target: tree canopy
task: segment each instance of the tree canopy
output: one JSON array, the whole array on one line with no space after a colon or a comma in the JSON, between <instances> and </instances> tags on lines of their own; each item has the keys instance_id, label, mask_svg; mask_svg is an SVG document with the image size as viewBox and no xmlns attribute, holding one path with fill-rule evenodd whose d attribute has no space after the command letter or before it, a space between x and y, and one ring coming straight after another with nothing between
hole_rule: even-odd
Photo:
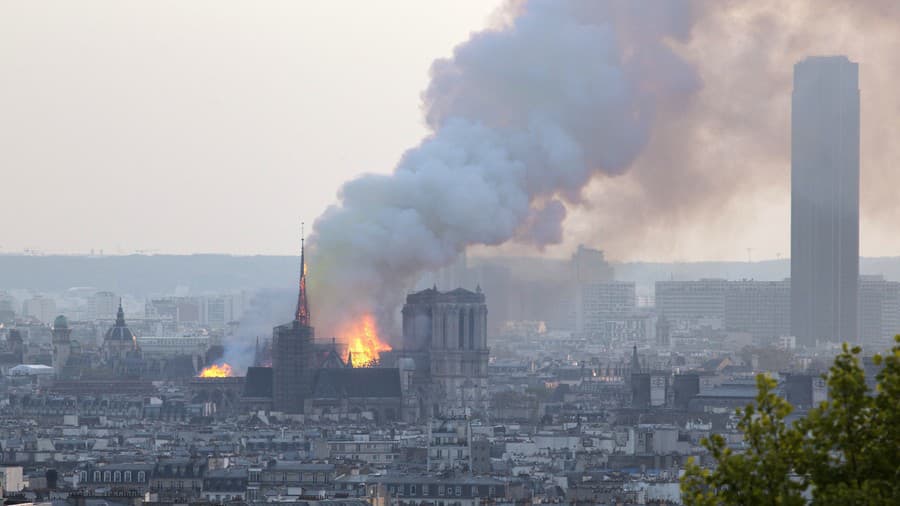
<instances>
[{"instance_id":1,"label":"tree canopy","mask_svg":"<svg viewBox=\"0 0 900 506\"><path fill-rule=\"evenodd\" d=\"M742 506L811 504L816 505L900 505L900 335L893 349L883 356L877 354L873 360L879 368L874 391L868 387L860 360L860 348L845 345L826 375L829 397L792 424L786 422L793 407L775 392L776 381L767 375L757 376L758 393L754 403L739 411L738 429L744 434L744 444L740 451L732 451L723 436L715 434L701 442L714 462L712 468L700 466L694 459L689 460L681 485L684 504L691 506L734 505Z\"/></svg>"}]
</instances>

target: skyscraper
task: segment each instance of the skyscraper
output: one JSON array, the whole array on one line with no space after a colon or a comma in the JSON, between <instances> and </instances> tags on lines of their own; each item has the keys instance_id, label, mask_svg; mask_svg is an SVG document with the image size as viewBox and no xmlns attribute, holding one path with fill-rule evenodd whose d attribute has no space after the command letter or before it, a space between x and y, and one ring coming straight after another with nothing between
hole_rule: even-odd
<instances>
[{"instance_id":1,"label":"skyscraper","mask_svg":"<svg viewBox=\"0 0 900 506\"><path fill-rule=\"evenodd\" d=\"M859 264L859 197L860 107L858 81L858 65L844 56L808 57L795 65L792 101L792 210L791 233L791 331L799 343L809 345L818 341L854 341L857 336L857 303Z\"/></svg>"}]
</instances>

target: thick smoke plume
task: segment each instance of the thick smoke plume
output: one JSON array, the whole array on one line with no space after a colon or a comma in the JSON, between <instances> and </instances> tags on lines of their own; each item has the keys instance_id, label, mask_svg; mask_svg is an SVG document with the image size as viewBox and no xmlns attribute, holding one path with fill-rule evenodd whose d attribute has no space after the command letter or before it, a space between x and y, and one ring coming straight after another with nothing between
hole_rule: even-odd
<instances>
[{"instance_id":1,"label":"thick smoke plume","mask_svg":"<svg viewBox=\"0 0 900 506\"><path fill-rule=\"evenodd\" d=\"M861 242L864 254L895 252L900 240L892 231L900 212L896 197L900 98L895 82L900 68L900 2L889 0L707 0L647 2L585 1L513 1L502 12L503 25L474 35L449 58L434 63L432 83L423 95L425 120L435 133L405 155L391 176L366 176L345 185L340 203L320 218L315 229L314 313L326 327L353 311L383 308L385 323L417 272L437 268L468 246L524 243L544 247L563 241L556 251L565 254L580 242L606 248L613 258L675 259L744 258L746 248L754 248L753 258L789 257L790 109L793 64L812 54L843 54L860 63L862 121Z\"/></svg>"},{"instance_id":2,"label":"thick smoke plume","mask_svg":"<svg viewBox=\"0 0 900 506\"><path fill-rule=\"evenodd\" d=\"M895 189L900 182L896 168L900 147L894 140L900 135L900 96L895 81L900 72L900 3L893 0L696 0L691 3L691 36L673 43L674 50L695 70L703 86L684 102L672 102L658 106L656 120L649 142L624 176L615 178L596 178L584 192L586 205L569 208L566 243L559 251L570 251L579 241L605 248L613 258L666 260L681 259L746 259L746 248L753 248L752 259L790 256L790 125L793 64L811 55L843 54L860 64L861 112L861 242L863 254L897 254L900 238L893 231L900 214Z\"/></svg>"},{"instance_id":3,"label":"thick smoke plume","mask_svg":"<svg viewBox=\"0 0 900 506\"><path fill-rule=\"evenodd\" d=\"M561 240L567 205L582 203L584 187L597 175L618 175L627 170L647 144L660 108L687 101L700 87L695 70L673 51L672 44L685 41L690 32L690 7L686 1L663 2L535 0L508 4L503 25L474 35L455 49L452 58L434 62L431 83L423 95L425 118L433 134L405 153L391 175L366 175L343 185L338 202L316 221L311 239L310 275L314 317L323 332L330 333L338 322L367 311L375 312L383 330L392 331L392 315L418 273L444 266L471 245L499 245L512 241L543 247Z\"/></svg>"}]
</instances>

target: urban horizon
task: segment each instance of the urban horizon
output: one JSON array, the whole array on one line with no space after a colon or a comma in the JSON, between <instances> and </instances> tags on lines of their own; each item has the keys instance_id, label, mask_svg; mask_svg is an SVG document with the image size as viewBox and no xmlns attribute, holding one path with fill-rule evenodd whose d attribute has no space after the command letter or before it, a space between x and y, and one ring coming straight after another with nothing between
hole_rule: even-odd
<instances>
[{"instance_id":1,"label":"urban horizon","mask_svg":"<svg viewBox=\"0 0 900 506\"><path fill-rule=\"evenodd\" d=\"M114 2L88 0L58 3L0 2L0 65L13 79L0 82L0 151L8 219L0 235L0 506L512 506L536 504L697 506L895 504L900 496L900 238L891 233L896 220L897 90L900 3L803 0L780 2L530 0L366 3Z\"/></svg>"}]
</instances>

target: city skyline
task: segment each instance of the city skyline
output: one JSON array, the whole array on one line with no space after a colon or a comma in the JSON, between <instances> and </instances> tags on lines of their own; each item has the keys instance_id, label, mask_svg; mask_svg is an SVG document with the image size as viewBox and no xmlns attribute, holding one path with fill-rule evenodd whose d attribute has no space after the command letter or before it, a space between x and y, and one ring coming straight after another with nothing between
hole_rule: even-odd
<instances>
[{"instance_id":1,"label":"city skyline","mask_svg":"<svg viewBox=\"0 0 900 506\"><path fill-rule=\"evenodd\" d=\"M897 234L900 76L900 3L895 0L668 0L661 2L627 0L269 0L46 0L0 1L0 177L5 212L0 240L0 506L518 506L530 504L695 506L756 504L894 504L899 496L900 238Z\"/></svg>"}]
</instances>

